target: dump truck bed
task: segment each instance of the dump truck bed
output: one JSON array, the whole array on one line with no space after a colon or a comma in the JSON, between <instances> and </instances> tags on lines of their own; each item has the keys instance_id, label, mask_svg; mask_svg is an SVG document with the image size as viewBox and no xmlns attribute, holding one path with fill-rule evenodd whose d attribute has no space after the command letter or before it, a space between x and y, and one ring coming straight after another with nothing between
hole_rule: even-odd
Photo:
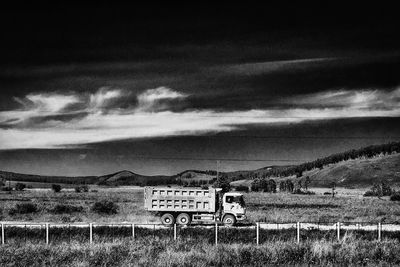
<instances>
[{"instance_id":1,"label":"dump truck bed","mask_svg":"<svg viewBox=\"0 0 400 267\"><path fill-rule=\"evenodd\" d=\"M149 211L182 212L207 212L211 213L216 211L216 198L217 190L213 188L206 190L195 188L189 188L149 187L145 187L144 197L145 199L144 203L145 209Z\"/></svg>"}]
</instances>

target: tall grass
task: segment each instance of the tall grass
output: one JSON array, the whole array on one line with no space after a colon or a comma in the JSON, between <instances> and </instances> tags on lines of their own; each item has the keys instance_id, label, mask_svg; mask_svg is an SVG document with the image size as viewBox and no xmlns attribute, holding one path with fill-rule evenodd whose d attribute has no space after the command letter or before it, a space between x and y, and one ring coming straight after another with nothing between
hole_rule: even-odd
<instances>
[{"instance_id":1,"label":"tall grass","mask_svg":"<svg viewBox=\"0 0 400 267\"><path fill-rule=\"evenodd\" d=\"M5 230L5 242L23 245L28 242L44 243L46 239L45 227L41 226L34 228L25 227L7 226ZM89 243L89 227L66 227L51 227L49 230L49 240L51 244L59 244L65 242L69 242ZM129 241L133 239L132 234L132 229L129 225L125 226L116 225L118 226L99 226L93 227L93 243L112 242L115 240L124 240ZM255 227L243 228L231 228L219 227L218 232L218 243L229 244L239 243L246 244L256 244L256 234ZM189 227L177 227L177 239L181 241L199 241L211 244L215 244L215 228ZM265 243L282 241L296 243L297 231L294 229L279 229L281 230L263 229L259 229L259 243ZM158 228L152 229L135 226L135 238L150 240L173 240L174 236L174 229L171 227ZM331 230L328 231L315 229L309 230L302 229L300 232L300 240L303 242L312 242L318 240L323 240L333 242L337 241L337 230ZM355 230L341 230L340 239L347 239L351 237L358 240L369 241L375 241L378 237L377 232L373 231ZM382 231L382 238L396 240L400 241L400 232Z\"/></svg>"},{"instance_id":2,"label":"tall grass","mask_svg":"<svg viewBox=\"0 0 400 267\"><path fill-rule=\"evenodd\" d=\"M367 265L371 266L400 264L400 243L396 240L387 239L380 242L361 240L353 237L349 237L339 242L323 240L307 241L299 244L280 240L266 242L261 245L235 243L212 246L207 242L199 240L183 240L173 241L164 238L154 239L141 238L134 241L124 241L119 239L112 242L105 242L91 245L78 243L62 243L50 246L43 244L28 243L23 246L17 246L10 244L0 247L0 265L25 266L264 266L269 264L276 265L310 264L321 265Z\"/></svg>"}]
</instances>

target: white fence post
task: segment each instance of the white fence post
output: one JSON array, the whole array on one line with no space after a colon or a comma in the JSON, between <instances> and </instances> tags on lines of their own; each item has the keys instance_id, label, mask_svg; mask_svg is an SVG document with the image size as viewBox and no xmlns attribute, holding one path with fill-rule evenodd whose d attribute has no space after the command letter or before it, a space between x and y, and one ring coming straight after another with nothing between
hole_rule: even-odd
<instances>
[{"instance_id":1,"label":"white fence post","mask_svg":"<svg viewBox=\"0 0 400 267\"><path fill-rule=\"evenodd\" d=\"M297 243L300 243L300 222L297 222Z\"/></svg>"},{"instance_id":2,"label":"white fence post","mask_svg":"<svg viewBox=\"0 0 400 267\"><path fill-rule=\"evenodd\" d=\"M49 244L49 223L46 223L45 227L46 225L46 244Z\"/></svg>"},{"instance_id":3,"label":"white fence post","mask_svg":"<svg viewBox=\"0 0 400 267\"><path fill-rule=\"evenodd\" d=\"M256 224L256 244L259 245L259 234L260 224L258 221Z\"/></svg>"},{"instance_id":4,"label":"white fence post","mask_svg":"<svg viewBox=\"0 0 400 267\"><path fill-rule=\"evenodd\" d=\"M3 246L5 244L4 229L4 223L1 223L1 240Z\"/></svg>"},{"instance_id":5,"label":"white fence post","mask_svg":"<svg viewBox=\"0 0 400 267\"><path fill-rule=\"evenodd\" d=\"M133 222L131 226L132 226L132 238L135 239L135 225Z\"/></svg>"},{"instance_id":6,"label":"white fence post","mask_svg":"<svg viewBox=\"0 0 400 267\"><path fill-rule=\"evenodd\" d=\"M89 243L92 244L93 240L93 223L89 223L90 236Z\"/></svg>"},{"instance_id":7,"label":"white fence post","mask_svg":"<svg viewBox=\"0 0 400 267\"><path fill-rule=\"evenodd\" d=\"M337 238L339 242L340 240L340 222L337 222Z\"/></svg>"},{"instance_id":8,"label":"white fence post","mask_svg":"<svg viewBox=\"0 0 400 267\"><path fill-rule=\"evenodd\" d=\"M174 240L178 239L177 238L177 233L176 222L174 225Z\"/></svg>"},{"instance_id":9,"label":"white fence post","mask_svg":"<svg viewBox=\"0 0 400 267\"><path fill-rule=\"evenodd\" d=\"M378 241L381 241L381 230L382 226L380 222L378 224Z\"/></svg>"},{"instance_id":10,"label":"white fence post","mask_svg":"<svg viewBox=\"0 0 400 267\"><path fill-rule=\"evenodd\" d=\"M217 247L218 243L218 225L219 224L215 223L215 244Z\"/></svg>"}]
</instances>

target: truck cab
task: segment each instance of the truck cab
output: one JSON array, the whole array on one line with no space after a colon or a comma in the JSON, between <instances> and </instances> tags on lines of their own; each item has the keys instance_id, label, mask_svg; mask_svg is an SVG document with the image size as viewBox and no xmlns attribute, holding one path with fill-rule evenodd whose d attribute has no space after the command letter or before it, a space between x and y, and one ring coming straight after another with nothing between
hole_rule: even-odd
<instances>
[{"instance_id":1,"label":"truck cab","mask_svg":"<svg viewBox=\"0 0 400 267\"><path fill-rule=\"evenodd\" d=\"M222 218L222 222L226 225L234 225L237 221L241 221L246 219L245 212L246 214L246 209L244 199L242 194L234 192L228 192L223 195L222 204L222 211L223 215Z\"/></svg>"}]
</instances>

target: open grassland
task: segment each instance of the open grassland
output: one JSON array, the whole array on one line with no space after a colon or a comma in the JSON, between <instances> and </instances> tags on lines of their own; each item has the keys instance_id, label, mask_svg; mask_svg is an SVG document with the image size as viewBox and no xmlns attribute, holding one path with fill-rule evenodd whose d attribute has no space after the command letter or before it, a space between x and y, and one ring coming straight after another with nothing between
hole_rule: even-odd
<instances>
[{"instance_id":1,"label":"open grassland","mask_svg":"<svg viewBox=\"0 0 400 267\"><path fill-rule=\"evenodd\" d=\"M123 222L146 223L159 223L159 218L150 213L145 211L143 205L143 188L137 187L96 187L90 187L90 192L83 193L76 193L72 188L64 189L59 193L55 193L49 189L30 189L19 192L0 192L0 220L5 221L61 222ZM297 195L285 193L244 193L247 206L247 214L250 222L264 221L269 222L335 222L339 221L358 222L376 222L392 223L400 221L400 203L390 201L386 198L379 199L375 197L363 197L362 193L367 190L339 188L337 196L326 196L322 194L331 189L312 188L316 195ZM119 208L118 213L110 215L94 213L91 209L92 205L98 200L108 200L117 204ZM10 210L20 203L35 203L39 209L35 212L24 214L10 214ZM82 209L77 212L52 212L56 204L71 205Z\"/></svg>"},{"instance_id":2,"label":"open grassland","mask_svg":"<svg viewBox=\"0 0 400 267\"><path fill-rule=\"evenodd\" d=\"M352 222L380 222L391 223L398 222L400 218L400 204L397 202L393 202L386 198L379 199L375 197L363 197L362 194L367 190L349 189L338 189L338 195L333 198L330 196L324 196L322 192L331 191L328 189L316 189L316 195L300 195L281 193L274 194L264 193L250 193L246 195L246 200L248 204L248 216L253 221L282 222L293 222L297 221L306 222L335 222L339 221Z\"/></svg>"},{"instance_id":3,"label":"open grassland","mask_svg":"<svg viewBox=\"0 0 400 267\"><path fill-rule=\"evenodd\" d=\"M0 247L0 265L5 266L264 266L269 264L274 265L339 265L346 266L350 265L379 266L396 265L400 264L400 245L397 239L385 239L381 242L358 239L352 236L348 236L339 242L328 240L314 240L304 241L298 244L292 241L276 240L267 241L258 246L254 244L232 243L215 246L204 240L195 238L173 241L167 238L142 238L131 241L117 239L113 241L98 243L90 245L76 242L55 244L48 246L42 243L28 243L23 246L8 244Z\"/></svg>"}]
</instances>

